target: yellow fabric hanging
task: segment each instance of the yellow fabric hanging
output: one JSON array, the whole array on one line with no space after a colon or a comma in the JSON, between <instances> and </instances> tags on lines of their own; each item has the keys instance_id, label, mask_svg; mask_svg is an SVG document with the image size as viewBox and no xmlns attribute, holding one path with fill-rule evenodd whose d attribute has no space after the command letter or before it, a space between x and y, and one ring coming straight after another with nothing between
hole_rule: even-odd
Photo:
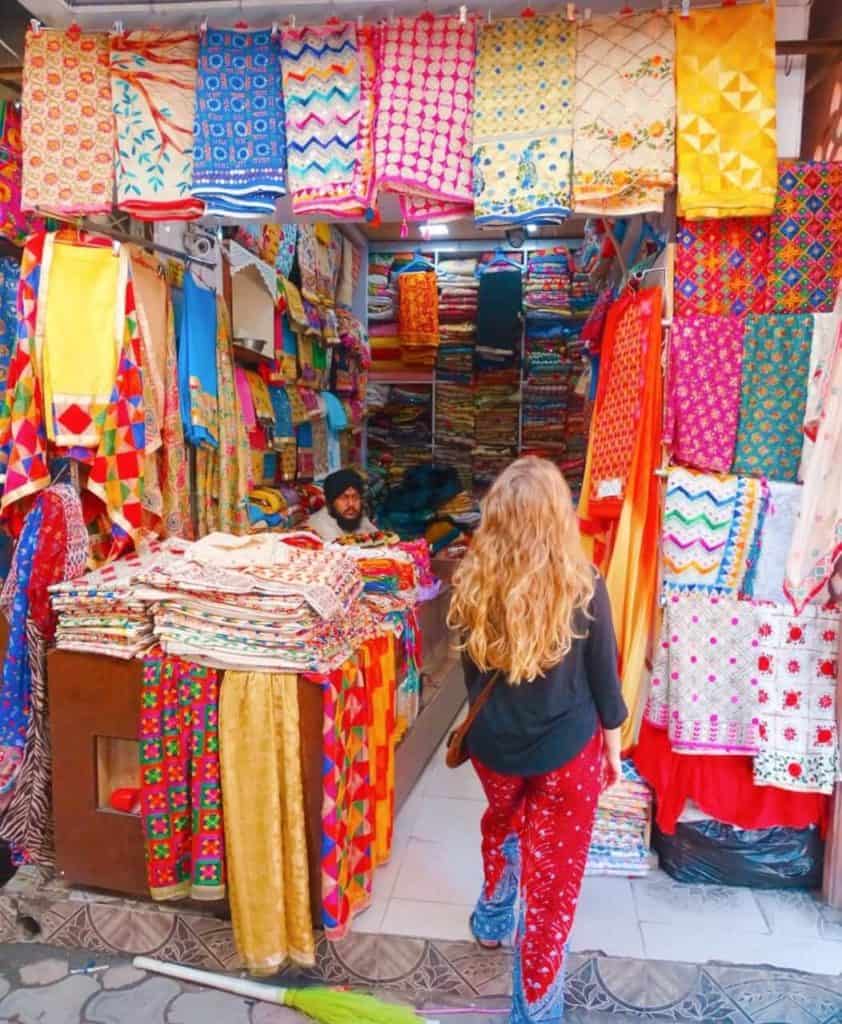
<instances>
[{"instance_id":1,"label":"yellow fabric hanging","mask_svg":"<svg viewBox=\"0 0 842 1024\"><path fill-rule=\"evenodd\" d=\"M127 254L115 255L111 247L57 241L54 235L48 235L45 241L39 289L36 331L36 359L44 389L45 424L48 438L59 446L96 448L100 440L103 422L115 381L125 325L125 293L128 276Z\"/></svg>"},{"instance_id":2,"label":"yellow fabric hanging","mask_svg":"<svg viewBox=\"0 0 842 1024\"><path fill-rule=\"evenodd\" d=\"M288 958L306 967L315 963L315 949L310 910L308 864L301 769L297 679L296 675L226 671L220 697L220 756L224 809L229 898L236 946L249 972L262 976L276 972Z\"/></svg>"},{"instance_id":3,"label":"yellow fabric hanging","mask_svg":"<svg viewBox=\"0 0 842 1024\"><path fill-rule=\"evenodd\" d=\"M676 75L678 118L677 153L678 166L678 215L691 220L772 214L777 188L775 33L775 2L761 3L694 11L687 17L676 17Z\"/></svg>"}]
</instances>

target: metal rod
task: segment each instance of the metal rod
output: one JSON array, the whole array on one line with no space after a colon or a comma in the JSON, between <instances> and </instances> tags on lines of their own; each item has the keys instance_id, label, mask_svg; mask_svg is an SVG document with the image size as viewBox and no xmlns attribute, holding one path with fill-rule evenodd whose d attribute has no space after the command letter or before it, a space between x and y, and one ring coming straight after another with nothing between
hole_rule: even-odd
<instances>
[{"instance_id":1,"label":"metal rod","mask_svg":"<svg viewBox=\"0 0 842 1024\"><path fill-rule=\"evenodd\" d=\"M842 54L842 39L817 39L813 40L788 40L776 42L776 54L781 55L797 55Z\"/></svg>"},{"instance_id":2,"label":"metal rod","mask_svg":"<svg viewBox=\"0 0 842 1024\"><path fill-rule=\"evenodd\" d=\"M216 267L216 263L177 249L145 239L136 237L121 231L87 222L80 218L72 218L68 216L39 209L35 211L39 216L57 221L74 227L78 230L94 235L101 235L122 243L135 244L140 248L161 253L186 262L191 262L212 269Z\"/></svg>"}]
</instances>

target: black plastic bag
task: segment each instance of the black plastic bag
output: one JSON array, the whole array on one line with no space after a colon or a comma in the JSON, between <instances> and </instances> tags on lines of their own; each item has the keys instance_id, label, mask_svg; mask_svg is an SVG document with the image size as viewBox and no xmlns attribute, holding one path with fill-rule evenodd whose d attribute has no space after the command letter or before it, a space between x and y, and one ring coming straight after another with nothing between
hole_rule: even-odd
<instances>
[{"instance_id":1,"label":"black plastic bag","mask_svg":"<svg viewBox=\"0 0 842 1024\"><path fill-rule=\"evenodd\" d=\"M819 889L822 883L824 844L817 828L795 829L781 827L756 830L739 830L730 825L708 819L698 822L678 824L674 835L668 835L653 827L652 845L659 855L661 867L673 878L684 883L727 885L763 889Z\"/></svg>"}]
</instances>

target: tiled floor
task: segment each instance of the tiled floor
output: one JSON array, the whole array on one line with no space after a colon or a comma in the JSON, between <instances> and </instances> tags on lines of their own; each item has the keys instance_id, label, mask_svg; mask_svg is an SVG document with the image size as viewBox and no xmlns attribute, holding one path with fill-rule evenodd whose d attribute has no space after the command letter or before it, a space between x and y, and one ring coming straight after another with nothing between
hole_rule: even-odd
<instances>
[{"instance_id":1,"label":"tiled floor","mask_svg":"<svg viewBox=\"0 0 842 1024\"><path fill-rule=\"evenodd\" d=\"M842 975L842 913L832 910L807 893L763 892L712 886L687 886L672 881L665 873L656 872L644 879L586 878L571 941L573 951L601 952L609 956L702 963L713 962L776 966L825 975ZM479 822L485 805L481 788L470 766L449 771L440 752L433 760L397 820L392 861L375 875L373 905L358 918L357 931L443 940L469 940L468 918L481 881Z\"/></svg>"}]
</instances>

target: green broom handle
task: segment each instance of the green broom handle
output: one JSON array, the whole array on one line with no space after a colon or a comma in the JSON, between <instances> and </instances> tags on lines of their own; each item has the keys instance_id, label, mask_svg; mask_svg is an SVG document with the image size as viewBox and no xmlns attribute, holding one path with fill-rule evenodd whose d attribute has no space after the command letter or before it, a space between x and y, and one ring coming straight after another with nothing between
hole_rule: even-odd
<instances>
[{"instance_id":1,"label":"green broom handle","mask_svg":"<svg viewBox=\"0 0 842 1024\"><path fill-rule=\"evenodd\" d=\"M252 1000L264 1002L282 1004L287 990L282 987L268 985L245 978L232 977L139 956L134 958L133 965L136 969L177 979L188 983L217 989Z\"/></svg>"}]
</instances>

